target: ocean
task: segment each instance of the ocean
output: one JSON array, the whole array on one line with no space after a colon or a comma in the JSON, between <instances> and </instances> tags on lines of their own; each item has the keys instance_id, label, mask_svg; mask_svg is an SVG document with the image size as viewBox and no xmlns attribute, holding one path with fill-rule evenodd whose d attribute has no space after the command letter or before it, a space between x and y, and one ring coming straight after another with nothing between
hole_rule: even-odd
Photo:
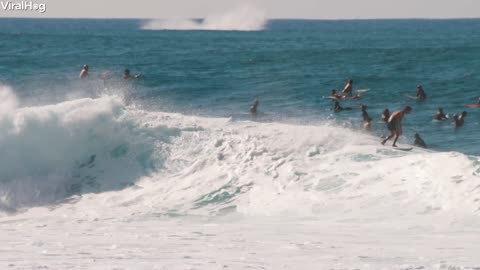
<instances>
[{"instance_id":1,"label":"ocean","mask_svg":"<svg viewBox=\"0 0 480 270\"><path fill-rule=\"evenodd\" d=\"M257 17L239 21L209 19L188 21L78 19L0 19L0 191L0 241L4 244L0 261L2 268L21 269L44 266L54 269L383 269L476 269L480 264L475 252L479 250L480 170L480 109L465 107L476 102L480 95L480 19L434 20L267 20ZM412 146L415 132L420 134L429 148L401 151L379 144L388 131L379 116L386 107L392 112L408 105L414 110L403 119L404 133L398 142L403 146ZM349 111L332 112L332 100L323 98L333 89L342 90L348 79L354 80L353 89L368 89L358 101L341 101L342 106L355 108ZM450 120L438 123L432 119L439 106L450 116L467 111L465 126L456 129ZM357 108L364 103L372 119L372 131L363 130L361 112ZM420 83L428 96L424 102L411 99ZM124 68L143 75L137 80L123 80ZM257 116L252 116L249 110L255 96L260 100ZM89 64L89 77L78 79L82 65Z\"/></svg>"}]
</instances>

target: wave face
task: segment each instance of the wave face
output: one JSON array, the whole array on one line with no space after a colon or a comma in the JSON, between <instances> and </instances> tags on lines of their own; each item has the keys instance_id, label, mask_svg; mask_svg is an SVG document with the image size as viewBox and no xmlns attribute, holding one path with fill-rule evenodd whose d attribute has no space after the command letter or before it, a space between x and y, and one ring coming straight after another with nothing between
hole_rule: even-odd
<instances>
[{"instance_id":1,"label":"wave face","mask_svg":"<svg viewBox=\"0 0 480 270\"><path fill-rule=\"evenodd\" d=\"M250 6L245 6L238 8L220 15L210 15L202 20L189 19L151 20L145 23L141 28L145 30L203 30L234 31L259 31L264 30L267 21L264 13L261 11Z\"/></svg>"},{"instance_id":2,"label":"wave face","mask_svg":"<svg viewBox=\"0 0 480 270\"><path fill-rule=\"evenodd\" d=\"M85 98L47 106L17 108L15 98L8 89L4 88L0 92L1 97L10 97L10 102L3 101L0 107L0 165L0 209L11 210L19 208L53 203L79 193L104 191L120 189L135 182L137 178L161 167L162 151L161 143L176 135L176 131L164 131L161 138L149 133L156 130L139 128L131 122L122 118L124 108L120 99L115 97L107 97L95 99ZM156 143L157 148L153 149Z\"/></svg>"},{"instance_id":3,"label":"wave face","mask_svg":"<svg viewBox=\"0 0 480 270\"><path fill-rule=\"evenodd\" d=\"M239 213L247 215L298 215L303 216L332 215L338 218L410 216L437 213L478 213L480 206L480 189L478 183L480 171L480 158L455 152L432 152L415 149L408 153L379 145L378 138L330 123L307 125L237 121L227 118L209 118L170 113L145 111L125 104L117 97L83 98L51 105L19 108L15 97L5 86L0 95L5 98L1 105L0 152L0 209L6 211L50 204L69 205L61 203L70 198L76 198L78 207L92 208L92 203L105 210L120 209L125 214L131 211L189 215L216 215L228 213Z\"/></svg>"}]
</instances>

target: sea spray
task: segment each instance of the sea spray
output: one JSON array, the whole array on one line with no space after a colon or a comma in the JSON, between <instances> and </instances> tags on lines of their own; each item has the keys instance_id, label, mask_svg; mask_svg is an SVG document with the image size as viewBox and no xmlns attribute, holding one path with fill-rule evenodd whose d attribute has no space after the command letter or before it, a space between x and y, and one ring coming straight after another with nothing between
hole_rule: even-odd
<instances>
[{"instance_id":1,"label":"sea spray","mask_svg":"<svg viewBox=\"0 0 480 270\"><path fill-rule=\"evenodd\" d=\"M167 19L151 20L145 23L141 28L145 30L208 30L231 31L260 31L265 28L266 22L265 14L260 10L250 6L244 6L237 8L223 14L210 15L201 20L187 19Z\"/></svg>"},{"instance_id":2,"label":"sea spray","mask_svg":"<svg viewBox=\"0 0 480 270\"><path fill-rule=\"evenodd\" d=\"M18 102L16 97L12 91L10 87L0 85L0 120L5 117L13 114L18 105Z\"/></svg>"},{"instance_id":3,"label":"sea spray","mask_svg":"<svg viewBox=\"0 0 480 270\"><path fill-rule=\"evenodd\" d=\"M7 97L1 104L2 111L9 112L0 124L0 209L11 209L48 204L59 201L76 194L114 190L133 185L138 179L162 167L163 149L168 143L169 137L177 135L176 131L150 129L146 130L132 121L123 118L125 107L120 98L113 96L107 96L95 99L87 98L73 100L51 105L15 108L15 98L11 91L5 89L1 92L3 97Z\"/></svg>"}]
</instances>

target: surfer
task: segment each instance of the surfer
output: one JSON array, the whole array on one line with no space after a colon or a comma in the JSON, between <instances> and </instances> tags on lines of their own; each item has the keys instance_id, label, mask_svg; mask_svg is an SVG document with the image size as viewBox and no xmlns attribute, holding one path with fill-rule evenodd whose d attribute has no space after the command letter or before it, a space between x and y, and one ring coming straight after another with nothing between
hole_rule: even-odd
<instances>
[{"instance_id":1,"label":"surfer","mask_svg":"<svg viewBox=\"0 0 480 270\"><path fill-rule=\"evenodd\" d=\"M460 116L456 115L453 118L454 123L457 128L460 127L462 127L464 124L464 120L467 115L467 112L465 111L464 110Z\"/></svg>"},{"instance_id":2,"label":"surfer","mask_svg":"<svg viewBox=\"0 0 480 270\"><path fill-rule=\"evenodd\" d=\"M439 107L435 116L434 119L439 121L443 121L448 119L448 117L444 114L443 109L442 107Z\"/></svg>"},{"instance_id":3,"label":"surfer","mask_svg":"<svg viewBox=\"0 0 480 270\"><path fill-rule=\"evenodd\" d=\"M141 73L135 74L137 75L132 76L129 69L125 69L124 71L123 78L126 79L139 79L137 78L141 77Z\"/></svg>"},{"instance_id":4,"label":"surfer","mask_svg":"<svg viewBox=\"0 0 480 270\"><path fill-rule=\"evenodd\" d=\"M345 96L344 96L336 93L338 92L334 89L331 90L331 95L329 95L333 98L340 99L344 99L347 97Z\"/></svg>"},{"instance_id":5,"label":"surfer","mask_svg":"<svg viewBox=\"0 0 480 270\"><path fill-rule=\"evenodd\" d=\"M367 106L363 105L360 106L362 112L363 126L364 129L369 130L371 129L371 124L372 118L370 117L369 116L366 110L367 108Z\"/></svg>"},{"instance_id":6,"label":"surfer","mask_svg":"<svg viewBox=\"0 0 480 270\"><path fill-rule=\"evenodd\" d=\"M422 139L418 133L415 133L414 138L415 138L414 143L414 145L418 147L427 148L427 146L423 139Z\"/></svg>"},{"instance_id":7,"label":"surfer","mask_svg":"<svg viewBox=\"0 0 480 270\"><path fill-rule=\"evenodd\" d=\"M258 114L257 113L258 105L259 105L259 101L258 97L256 97L253 102L252 106L250 108L250 112L254 115Z\"/></svg>"},{"instance_id":8,"label":"surfer","mask_svg":"<svg viewBox=\"0 0 480 270\"><path fill-rule=\"evenodd\" d=\"M479 96L477 103L477 105L480 105L480 98Z\"/></svg>"},{"instance_id":9,"label":"surfer","mask_svg":"<svg viewBox=\"0 0 480 270\"><path fill-rule=\"evenodd\" d=\"M89 74L88 73L89 68L88 65L85 64L82 69L79 75L79 78L84 78L88 77Z\"/></svg>"},{"instance_id":10,"label":"surfer","mask_svg":"<svg viewBox=\"0 0 480 270\"><path fill-rule=\"evenodd\" d=\"M382 145L384 145L387 141L393 137L395 137L392 145L393 147L397 147L396 143L399 137L403 133L401 120L402 121L405 114L409 114L412 110L411 106L407 106L402 110L396 111L392 113L388 120L387 127L391 133L387 138L382 141Z\"/></svg>"},{"instance_id":11,"label":"surfer","mask_svg":"<svg viewBox=\"0 0 480 270\"><path fill-rule=\"evenodd\" d=\"M390 118L390 113L388 109L389 108L385 108L383 112L382 111L381 120L383 122L388 122L389 116Z\"/></svg>"},{"instance_id":12,"label":"surfer","mask_svg":"<svg viewBox=\"0 0 480 270\"><path fill-rule=\"evenodd\" d=\"M338 100L333 100L333 108L334 112L338 112L346 110L352 110L352 108L350 107L345 107L345 108L340 106L340 104Z\"/></svg>"},{"instance_id":13,"label":"surfer","mask_svg":"<svg viewBox=\"0 0 480 270\"><path fill-rule=\"evenodd\" d=\"M353 88L353 80L349 79L347 82L347 83L342 91L342 93L343 93L347 96L352 96Z\"/></svg>"},{"instance_id":14,"label":"surfer","mask_svg":"<svg viewBox=\"0 0 480 270\"><path fill-rule=\"evenodd\" d=\"M416 95L417 99L421 100L425 100L426 98L426 94L424 90L423 89L422 85L418 85L417 88L417 90Z\"/></svg>"}]
</instances>

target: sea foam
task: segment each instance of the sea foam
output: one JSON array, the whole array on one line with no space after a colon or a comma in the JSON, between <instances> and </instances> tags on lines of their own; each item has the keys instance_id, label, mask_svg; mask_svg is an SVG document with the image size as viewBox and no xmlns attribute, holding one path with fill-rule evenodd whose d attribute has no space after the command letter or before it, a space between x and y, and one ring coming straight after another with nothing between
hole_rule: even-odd
<instances>
[{"instance_id":1,"label":"sea foam","mask_svg":"<svg viewBox=\"0 0 480 270\"><path fill-rule=\"evenodd\" d=\"M436 152L420 149L405 152L381 145L376 137L330 123L302 125L245 121L233 121L228 118L211 118L145 110L127 106L117 97L107 96L95 99L85 98L44 106L9 109L0 129L0 192L1 208L5 210L59 203L77 194L91 194L88 201L79 199L77 207L91 210L93 202L96 211L119 211L119 215L151 212L204 215L239 213L246 215L259 215L332 216L342 218L414 216L438 213L476 213L480 207L478 183L480 171L480 158L453 152Z\"/></svg>"}]
</instances>

